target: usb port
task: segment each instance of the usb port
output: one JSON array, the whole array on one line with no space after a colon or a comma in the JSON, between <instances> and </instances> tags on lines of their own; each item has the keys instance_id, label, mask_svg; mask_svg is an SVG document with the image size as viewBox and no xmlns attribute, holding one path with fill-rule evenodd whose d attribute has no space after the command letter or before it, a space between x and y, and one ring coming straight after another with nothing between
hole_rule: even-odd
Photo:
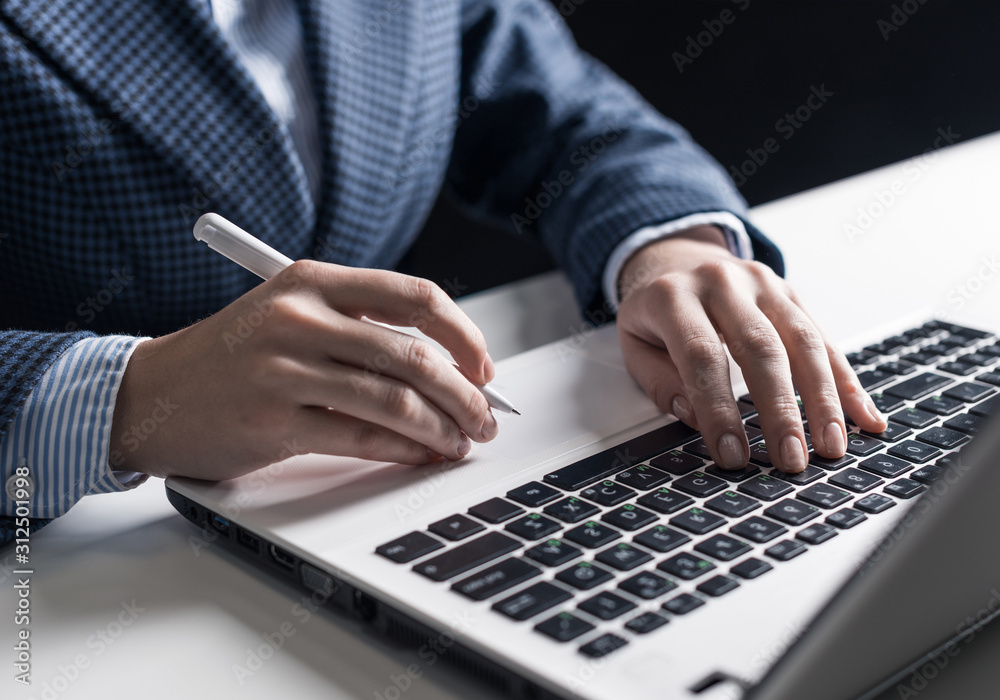
<instances>
[{"instance_id":1,"label":"usb port","mask_svg":"<svg viewBox=\"0 0 1000 700\"><path fill-rule=\"evenodd\" d=\"M288 569L294 570L296 561L292 555L272 544L270 547L271 556L274 561L281 566Z\"/></svg>"},{"instance_id":2,"label":"usb port","mask_svg":"<svg viewBox=\"0 0 1000 700\"><path fill-rule=\"evenodd\" d=\"M258 554L260 550L260 539L251 533L241 528L237 528L237 541L246 548Z\"/></svg>"},{"instance_id":3,"label":"usb port","mask_svg":"<svg viewBox=\"0 0 1000 700\"><path fill-rule=\"evenodd\" d=\"M230 530L230 522L226 519L213 513L210 522L211 525L214 529L222 534L228 534Z\"/></svg>"}]
</instances>

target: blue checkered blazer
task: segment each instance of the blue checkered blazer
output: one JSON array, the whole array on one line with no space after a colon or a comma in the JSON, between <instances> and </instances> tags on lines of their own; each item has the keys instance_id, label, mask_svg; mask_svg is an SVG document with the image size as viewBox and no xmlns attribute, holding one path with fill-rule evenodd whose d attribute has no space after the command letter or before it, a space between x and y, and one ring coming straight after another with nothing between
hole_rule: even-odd
<instances>
[{"instance_id":1,"label":"blue checkered blazer","mask_svg":"<svg viewBox=\"0 0 1000 700\"><path fill-rule=\"evenodd\" d=\"M541 239L570 276L582 307L601 306L600 274L611 249L631 231L693 212L728 210L742 216L746 207L722 170L674 123L660 116L610 71L581 52L546 0L299 0L306 51L320 113L322 193L315 203L289 134L220 35L203 0L1 0L0 10L0 329L0 376L0 426L7 426L44 370L64 349L87 333L168 333L220 309L256 283L255 278L191 239L191 225L201 212L215 210L294 258L310 257L353 266L392 267L418 233L439 191L445 186L475 216ZM750 226L756 256L781 270L780 256L772 245ZM580 155L609 129L619 136L593 161ZM542 193L568 172L572 183L557 198L538 197ZM547 205L533 211L525 200Z\"/></svg>"}]
</instances>

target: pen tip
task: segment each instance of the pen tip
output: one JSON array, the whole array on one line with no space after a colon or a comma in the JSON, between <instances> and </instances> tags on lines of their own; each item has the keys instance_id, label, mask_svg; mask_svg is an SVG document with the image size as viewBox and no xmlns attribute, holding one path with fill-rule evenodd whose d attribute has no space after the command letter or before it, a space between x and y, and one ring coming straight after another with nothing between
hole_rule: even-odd
<instances>
[{"instance_id":1,"label":"pen tip","mask_svg":"<svg viewBox=\"0 0 1000 700\"><path fill-rule=\"evenodd\" d=\"M521 414L520 412L515 409L511 409L511 412L516 415L520 416Z\"/></svg>"}]
</instances>

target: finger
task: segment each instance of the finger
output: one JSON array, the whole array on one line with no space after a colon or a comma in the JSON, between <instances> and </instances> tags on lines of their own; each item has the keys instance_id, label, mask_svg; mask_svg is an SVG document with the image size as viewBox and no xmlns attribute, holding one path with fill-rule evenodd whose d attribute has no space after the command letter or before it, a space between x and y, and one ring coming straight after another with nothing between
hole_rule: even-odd
<instances>
[{"instance_id":1,"label":"finger","mask_svg":"<svg viewBox=\"0 0 1000 700\"><path fill-rule=\"evenodd\" d=\"M297 415L290 428L296 436L296 440L310 453L354 457L368 460L409 464L424 464L435 460L438 456L421 443L399 434L385 427L325 408L315 407L304 407Z\"/></svg>"},{"instance_id":2,"label":"finger","mask_svg":"<svg viewBox=\"0 0 1000 700\"><path fill-rule=\"evenodd\" d=\"M684 393L683 380L665 348L652 346L644 340L628 332L620 332L620 340L627 369L631 375L661 411L672 414L694 429L698 429L697 417Z\"/></svg>"},{"instance_id":3,"label":"finger","mask_svg":"<svg viewBox=\"0 0 1000 700\"><path fill-rule=\"evenodd\" d=\"M716 330L706 314L700 299L682 284L662 277L654 283L656 287L654 293L645 295L643 314L650 331L658 336L658 340L667 350L682 379L684 395L689 401L713 460L724 468L734 469L744 467L750 454L747 438L732 391L728 360Z\"/></svg>"},{"instance_id":4,"label":"finger","mask_svg":"<svg viewBox=\"0 0 1000 700\"><path fill-rule=\"evenodd\" d=\"M489 357L484 336L471 320L440 287L427 280L382 270L364 270L321 263L314 273L318 287L329 307L359 319L363 315L380 322L416 328L438 342L449 351L465 375L474 383L485 384L492 380L495 372L492 361Z\"/></svg>"},{"instance_id":5,"label":"finger","mask_svg":"<svg viewBox=\"0 0 1000 700\"><path fill-rule=\"evenodd\" d=\"M306 368L296 380L296 397L305 404L328 408L386 428L422 444L451 459L459 459L470 451L471 445L468 437L452 419L410 385L388 376L369 373L350 366L325 364Z\"/></svg>"},{"instance_id":6,"label":"finger","mask_svg":"<svg viewBox=\"0 0 1000 700\"><path fill-rule=\"evenodd\" d=\"M765 314L753 302L754 296L740 278L734 278L730 270L718 270L719 278L709 280L711 292L708 296L707 305L711 317L715 319L735 361L740 366L758 412L769 456L773 464L780 470L793 473L804 470L808 460L804 430L792 383L790 364L781 337Z\"/></svg>"},{"instance_id":7,"label":"finger","mask_svg":"<svg viewBox=\"0 0 1000 700\"><path fill-rule=\"evenodd\" d=\"M439 352L425 341L389 328L342 316L331 310L330 315L330 327L322 338L317 337L314 341L327 350L328 357L337 363L356 367L367 375L391 377L412 387L450 417L469 438L482 442L493 439L498 432L498 426L482 393Z\"/></svg>"}]
</instances>

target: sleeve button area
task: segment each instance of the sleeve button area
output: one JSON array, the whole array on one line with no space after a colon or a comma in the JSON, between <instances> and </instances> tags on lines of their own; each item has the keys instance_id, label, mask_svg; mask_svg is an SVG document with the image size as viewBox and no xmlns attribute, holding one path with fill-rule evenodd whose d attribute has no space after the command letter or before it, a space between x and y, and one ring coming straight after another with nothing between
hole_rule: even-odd
<instances>
[{"instance_id":1,"label":"sleeve button area","mask_svg":"<svg viewBox=\"0 0 1000 700\"><path fill-rule=\"evenodd\" d=\"M9 476L5 483L5 491L6 495L11 501L26 500L30 499L34 492L35 488L35 483L32 477L18 477L16 474ZM19 488L18 483L20 479L23 490L27 492L27 498L19 498L17 494ZM25 486L23 482L27 482Z\"/></svg>"}]
</instances>

